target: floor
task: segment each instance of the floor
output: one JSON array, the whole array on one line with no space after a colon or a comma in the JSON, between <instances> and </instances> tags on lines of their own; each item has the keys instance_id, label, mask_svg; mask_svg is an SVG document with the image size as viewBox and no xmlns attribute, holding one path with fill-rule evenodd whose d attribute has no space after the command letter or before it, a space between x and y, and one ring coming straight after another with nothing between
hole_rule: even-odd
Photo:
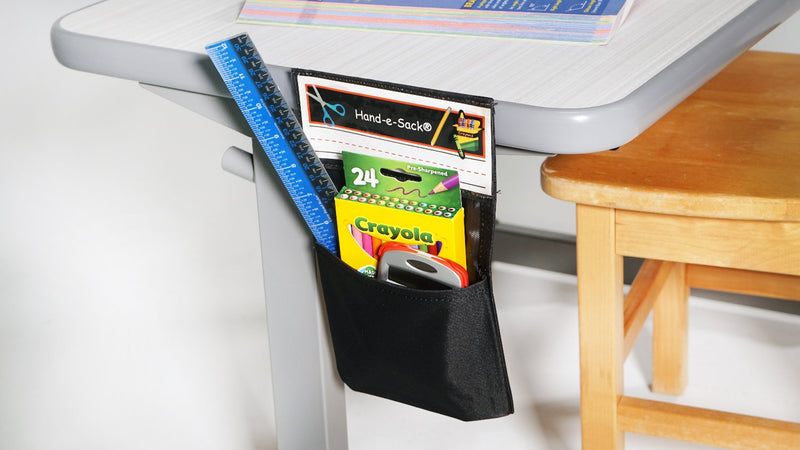
<instances>
[{"instance_id":1,"label":"floor","mask_svg":"<svg viewBox=\"0 0 800 450\"><path fill-rule=\"evenodd\" d=\"M7 64L0 73L0 355L0 450L135 450L275 450L275 440L261 264L253 185L220 170L220 156L230 144L246 148L250 140L144 91L133 82L65 69L51 56L49 28L58 17L97 0L32 0L0 4L0 55ZM555 450L579 448L574 255L569 243L528 239L512 233L498 240L495 285L502 332L516 408L514 416L482 422L465 423L373 397L348 392L350 447L357 450L491 450L498 449ZM678 401L800 421L800 303L772 302L753 309L751 299L730 299L703 293L691 301L690 387ZM643 338L627 363L627 389L633 395L647 396L649 347ZM631 449L690 449L698 447L631 435L627 439ZM791 27L782 27L783 37L796 35L798 14ZM522 173L536 170L536 163L515 166ZM797 39L775 37L773 44L797 43Z\"/></svg>"}]
</instances>

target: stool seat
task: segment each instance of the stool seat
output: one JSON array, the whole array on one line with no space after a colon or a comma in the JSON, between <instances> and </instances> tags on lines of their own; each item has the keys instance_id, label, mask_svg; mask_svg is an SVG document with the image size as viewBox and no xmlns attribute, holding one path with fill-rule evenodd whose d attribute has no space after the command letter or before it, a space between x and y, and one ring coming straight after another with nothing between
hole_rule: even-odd
<instances>
[{"instance_id":1,"label":"stool seat","mask_svg":"<svg viewBox=\"0 0 800 450\"><path fill-rule=\"evenodd\" d=\"M550 196L570 202L668 214L738 219L800 221L800 55L750 51L746 53L631 143L618 150L577 156L559 155L548 159L542 168L542 187Z\"/></svg>"},{"instance_id":2,"label":"stool seat","mask_svg":"<svg viewBox=\"0 0 800 450\"><path fill-rule=\"evenodd\" d=\"M679 396L687 385L688 303L690 288L703 288L800 301L800 55L748 51L630 144L616 150L584 155L560 155L548 158L541 167L542 187L550 196L576 204L582 443L584 449L623 449L625 431L737 449L800 449L800 423L731 413L624 396L623 363L652 311L653 362L652 391ZM645 260L627 295L623 295L623 257L637 257Z\"/></svg>"}]
</instances>

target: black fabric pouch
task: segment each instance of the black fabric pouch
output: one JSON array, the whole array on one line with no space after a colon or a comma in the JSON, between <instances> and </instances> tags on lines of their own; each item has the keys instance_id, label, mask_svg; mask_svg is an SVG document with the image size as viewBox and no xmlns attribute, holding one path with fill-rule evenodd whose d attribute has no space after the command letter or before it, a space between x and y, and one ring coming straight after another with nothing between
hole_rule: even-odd
<instances>
[{"instance_id":1,"label":"black fabric pouch","mask_svg":"<svg viewBox=\"0 0 800 450\"><path fill-rule=\"evenodd\" d=\"M319 243L315 244L320 279L338 372L345 383L354 390L397 401L466 421L500 417L513 413L513 403L499 330L492 286L491 259L496 203L496 197L462 190L462 202L465 212L467 267L470 283L467 288L432 290L413 289L366 276L346 264ZM469 103L492 109L492 99L461 96L450 93L426 91L425 95ZM323 161L338 190L343 186L343 174L341 161ZM381 87L387 84L323 74L331 79ZM420 89L391 85L395 91L419 93ZM495 192L494 152L492 152L491 192ZM298 71L298 74L321 75L315 72Z\"/></svg>"},{"instance_id":2,"label":"black fabric pouch","mask_svg":"<svg viewBox=\"0 0 800 450\"><path fill-rule=\"evenodd\" d=\"M343 381L353 390L387 398L466 421L494 418L513 413L513 405L496 314L490 267L494 221L495 199L467 193L464 198L468 256L472 260L469 286L461 289L431 290L412 289L368 277L351 268L320 244L315 245L319 272L338 371Z\"/></svg>"}]
</instances>

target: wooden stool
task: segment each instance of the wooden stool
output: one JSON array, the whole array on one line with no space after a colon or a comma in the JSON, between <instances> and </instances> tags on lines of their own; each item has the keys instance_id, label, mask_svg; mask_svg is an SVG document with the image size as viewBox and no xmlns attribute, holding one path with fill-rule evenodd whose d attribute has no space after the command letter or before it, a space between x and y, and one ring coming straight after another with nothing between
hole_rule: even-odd
<instances>
[{"instance_id":1,"label":"wooden stool","mask_svg":"<svg viewBox=\"0 0 800 450\"><path fill-rule=\"evenodd\" d=\"M675 395L682 393L687 381L687 301L690 287L800 300L800 55L747 52L633 142L615 151L581 155L561 155L550 158L542 165L542 188L551 196L577 204L577 238L582 430L583 449L623 449L625 431L731 448L800 449L800 424L627 397L623 393L623 363L652 308L653 312L653 391ZM623 298L623 256L646 258L627 296Z\"/></svg>"}]
</instances>

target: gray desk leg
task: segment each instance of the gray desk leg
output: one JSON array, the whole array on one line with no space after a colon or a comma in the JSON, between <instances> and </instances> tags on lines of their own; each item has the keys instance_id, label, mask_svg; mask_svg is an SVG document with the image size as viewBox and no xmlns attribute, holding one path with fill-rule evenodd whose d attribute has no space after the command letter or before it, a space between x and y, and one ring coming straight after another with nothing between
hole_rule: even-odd
<instances>
[{"instance_id":1,"label":"gray desk leg","mask_svg":"<svg viewBox=\"0 0 800 450\"><path fill-rule=\"evenodd\" d=\"M278 450L347 450L347 439L344 388L335 371L327 328L317 287L315 263L310 243L310 239L302 220L262 151L254 145L254 173L260 229L268 329L278 446Z\"/></svg>"}]
</instances>

